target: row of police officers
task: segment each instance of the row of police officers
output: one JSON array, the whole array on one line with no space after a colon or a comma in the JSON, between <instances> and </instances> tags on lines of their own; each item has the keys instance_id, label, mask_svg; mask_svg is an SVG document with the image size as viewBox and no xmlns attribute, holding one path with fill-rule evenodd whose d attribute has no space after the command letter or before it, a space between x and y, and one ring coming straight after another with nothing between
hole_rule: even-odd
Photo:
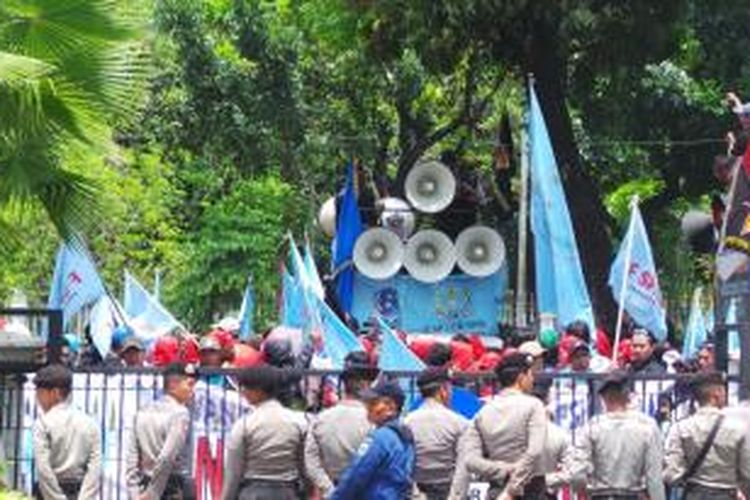
<instances>
[{"instance_id":1,"label":"row of police officers","mask_svg":"<svg viewBox=\"0 0 750 500\"><path fill-rule=\"evenodd\" d=\"M735 499L747 494L750 483L750 403L726 409L726 382L720 373L700 374L693 382L694 396L700 408L691 416L672 425L665 439L653 419L632 408L627 374L612 372L598 387L604 410L578 431L574 448L567 433L552 422L546 409L544 387L536 383L532 357L522 353L507 355L495 370L500 391L469 421L450 410L451 384L447 371L430 367L417 379L422 401L401 420L406 397L398 382L381 378L364 353L350 353L342 377L344 392L341 402L315 416L291 410L276 399L289 383L286 373L269 366L245 370L238 378L240 390L253 409L234 423L226 445L221 498L228 500L292 500L307 498L400 500L410 498L433 500L461 500L480 493L480 481L487 499L553 499L560 488L567 485L587 491L588 498L606 500L666 499L670 489L679 489L683 499ZM34 426L34 452L37 474L36 497L55 500L100 498L101 447L99 430L92 419L69 404L73 375L63 366L51 365L36 373L37 399L42 412ZM196 492L189 468L190 406L196 376L190 365L174 364L164 370L164 398L137 411L126 455L127 494L134 500L191 499Z\"/></svg>"}]
</instances>

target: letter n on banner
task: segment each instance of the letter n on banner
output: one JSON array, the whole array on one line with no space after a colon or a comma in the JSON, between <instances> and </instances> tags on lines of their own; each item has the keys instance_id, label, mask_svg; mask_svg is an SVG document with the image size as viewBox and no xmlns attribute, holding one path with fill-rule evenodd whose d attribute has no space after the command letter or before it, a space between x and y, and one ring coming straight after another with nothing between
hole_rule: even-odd
<instances>
[{"instance_id":1,"label":"letter n on banner","mask_svg":"<svg viewBox=\"0 0 750 500\"><path fill-rule=\"evenodd\" d=\"M210 441L208 437L199 437L196 443L196 480L197 500L204 500L203 496L205 489L204 485L206 482L209 488L210 494L205 500L212 500L221 498L221 490L223 478L223 459L224 455L223 444L223 440L217 440L216 445L215 460L212 456L210 448Z\"/></svg>"}]
</instances>

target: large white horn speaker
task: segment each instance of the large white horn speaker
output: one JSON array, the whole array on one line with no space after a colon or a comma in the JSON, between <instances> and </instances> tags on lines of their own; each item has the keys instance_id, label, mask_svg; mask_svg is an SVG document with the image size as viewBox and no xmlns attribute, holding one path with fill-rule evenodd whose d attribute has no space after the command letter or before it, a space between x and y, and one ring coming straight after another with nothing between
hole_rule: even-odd
<instances>
[{"instance_id":1,"label":"large white horn speaker","mask_svg":"<svg viewBox=\"0 0 750 500\"><path fill-rule=\"evenodd\" d=\"M496 231L484 226L475 226L466 229L459 234L455 244L459 268L468 275L479 277L485 277L497 271L504 263L506 256L506 250L503 239Z\"/></svg>"},{"instance_id":2,"label":"large white horn speaker","mask_svg":"<svg viewBox=\"0 0 750 500\"><path fill-rule=\"evenodd\" d=\"M381 212L379 220L382 227L390 230L396 234L403 240L407 238L413 233L415 226L415 217L411 206L403 199L392 197L387 197L378 201L377 205Z\"/></svg>"},{"instance_id":3,"label":"large white horn speaker","mask_svg":"<svg viewBox=\"0 0 750 500\"><path fill-rule=\"evenodd\" d=\"M456 254L454 246L449 237L440 231L432 230L421 230L411 237L407 243L405 251L404 264L411 275L420 282L435 283L447 277L452 270L456 262Z\"/></svg>"},{"instance_id":4,"label":"large white horn speaker","mask_svg":"<svg viewBox=\"0 0 750 500\"><path fill-rule=\"evenodd\" d=\"M318 223L322 230L327 236L332 237L335 235L336 229L336 197L329 197L322 205L319 211L318 218Z\"/></svg>"},{"instance_id":5,"label":"large white horn speaker","mask_svg":"<svg viewBox=\"0 0 750 500\"><path fill-rule=\"evenodd\" d=\"M437 213L448 207L453 200L456 189L456 180L450 170L443 164L437 161L426 161L419 163L410 170L405 181L405 193L408 200L417 210L427 213Z\"/></svg>"},{"instance_id":6,"label":"large white horn speaker","mask_svg":"<svg viewBox=\"0 0 750 500\"><path fill-rule=\"evenodd\" d=\"M357 240L355 244L353 258L356 268L364 275L370 278L382 280L394 276L402 266L404 255L404 245L396 234L383 228L373 228L363 233Z\"/></svg>"}]
</instances>

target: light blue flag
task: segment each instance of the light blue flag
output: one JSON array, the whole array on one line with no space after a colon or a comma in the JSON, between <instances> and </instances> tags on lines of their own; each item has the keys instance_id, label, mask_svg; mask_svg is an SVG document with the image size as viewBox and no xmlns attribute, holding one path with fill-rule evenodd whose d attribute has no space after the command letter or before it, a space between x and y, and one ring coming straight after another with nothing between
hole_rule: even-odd
<instances>
[{"instance_id":1,"label":"light blue flag","mask_svg":"<svg viewBox=\"0 0 750 500\"><path fill-rule=\"evenodd\" d=\"M111 349L112 339L114 331L120 324L121 320L117 307L118 307L108 295L102 295L91 311L89 323L89 332L93 343L102 358L105 358Z\"/></svg>"},{"instance_id":2,"label":"light blue flag","mask_svg":"<svg viewBox=\"0 0 750 500\"><path fill-rule=\"evenodd\" d=\"M325 291L316 266L315 261L309 244L307 241L305 245L304 263L307 274L310 287L315 296L323 299L325 296Z\"/></svg>"},{"instance_id":3,"label":"light blue flag","mask_svg":"<svg viewBox=\"0 0 750 500\"><path fill-rule=\"evenodd\" d=\"M125 274L124 297L123 304L125 312L130 319L129 325L144 342L148 343L176 329L185 330L181 323L133 277L127 270Z\"/></svg>"},{"instance_id":4,"label":"light blue flag","mask_svg":"<svg viewBox=\"0 0 750 500\"><path fill-rule=\"evenodd\" d=\"M330 308L324 301L316 297L312 297L313 302L317 308L315 315L320 321L320 325L324 348L326 355L330 358L333 369L343 369L345 356L353 351L360 351L365 350L356 336L341 320Z\"/></svg>"},{"instance_id":5,"label":"light blue flag","mask_svg":"<svg viewBox=\"0 0 750 500\"><path fill-rule=\"evenodd\" d=\"M303 292L301 287L285 267L282 273L282 308L281 321L282 325L292 328L302 328L305 317L305 306Z\"/></svg>"},{"instance_id":6,"label":"light blue flag","mask_svg":"<svg viewBox=\"0 0 750 500\"><path fill-rule=\"evenodd\" d=\"M690 359L696 355L700 347L707 340L708 330L706 320L701 305L701 297L702 291L700 287L694 291L689 315L684 335L682 355L684 359Z\"/></svg>"},{"instance_id":7,"label":"light blue flag","mask_svg":"<svg viewBox=\"0 0 750 500\"><path fill-rule=\"evenodd\" d=\"M381 343L378 360L379 368L384 371L422 371L425 367L424 363L417 357L399 337L381 318L378 318L379 327L381 335Z\"/></svg>"},{"instance_id":8,"label":"light blue flag","mask_svg":"<svg viewBox=\"0 0 750 500\"><path fill-rule=\"evenodd\" d=\"M255 300L252 277L249 277L247 285L244 294L242 303L239 314L240 319L239 338L244 341L248 339L253 331L255 307Z\"/></svg>"},{"instance_id":9,"label":"light blue flag","mask_svg":"<svg viewBox=\"0 0 750 500\"><path fill-rule=\"evenodd\" d=\"M537 302L539 313L550 313L556 316L558 324L563 327L577 320L586 321L594 329L593 312L582 270L574 232L569 213L551 142L533 85L530 88L529 130L531 195L530 212L531 228L534 235Z\"/></svg>"},{"instance_id":10,"label":"light blue flag","mask_svg":"<svg viewBox=\"0 0 750 500\"><path fill-rule=\"evenodd\" d=\"M333 253L332 258L334 270L338 273L336 279L336 293L340 307L345 312L350 312L352 306L354 282L354 272L352 264L354 246L357 239L363 230L361 218L354 186L354 168L351 161L347 168L346 183L337 218L335 240L333 246Z\"/></svg>"},{"instance_id":11,"label":"light blue flag","mask_svg":"<svg viewBox=\"0 0 750 500\"><path fill-rule=\"evenodd\" d=\"M727 333L728 337L728 351L730 358L739 358L740 354L740 344L739 331L736 326L729 328ZM731 299L726 315L725 325L736 325L737 321L737 304L736 299Z\"/></svg>"},{"instance_id":12,"label":"light blue flag","mask_svg":"<svg viewBox=\"0 0 750 500\"><path fill-rule=\"evenodd\" d=\"M667 331L666 322L666 315L650 245L644 224L638 206L634 203L628 231L623 239L618 253L610 271L609 284L615 299L638 325L648 330L657 340L662 341L666 338ZM621 298L623 279L627 279L625 291L624 306ZM630 244L630 258L626 255ZM625 268L629 259L629 269Z\"/></svg>"},{"instance_id":13,"label":"light blue flag","mask_svg":"<svg viewBox=\"0 0 750 500\"><path fill-rule=\"evenodd\" d=\"M70 242L62 245L58 252L48 300L48 308L53 309L61 309L63 313L63 325L66 329L71 318L85 306L93 303L106 294L104 284L97 271L95 264L90 260L82 242Z\"/></svg>"}]
</instances>

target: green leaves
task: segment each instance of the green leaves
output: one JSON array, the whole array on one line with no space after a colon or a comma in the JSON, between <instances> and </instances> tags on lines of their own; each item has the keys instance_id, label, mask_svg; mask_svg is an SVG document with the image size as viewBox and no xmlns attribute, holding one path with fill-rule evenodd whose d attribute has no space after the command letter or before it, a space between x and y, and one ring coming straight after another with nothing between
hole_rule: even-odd
<instances>
[{"instance_id":1,"label":"green leaves","mask_svg":"<svg viewBox=\"0 0 750 500\"><path fill-rule=\"evenodd\" d=\"M66 237L96 221L98 210L96 185L85 172L77 171L73 163L80 155L84 144L88 154L101 154L111 148L111 126L118 120L131 119L140 102L139 94L148 71L143 47L140 43L139 17L119 3L111 0L7 0L0 5L0 212L12 205L38 206L44 209L59 232Z\"/></svg>"}]
</instances>

